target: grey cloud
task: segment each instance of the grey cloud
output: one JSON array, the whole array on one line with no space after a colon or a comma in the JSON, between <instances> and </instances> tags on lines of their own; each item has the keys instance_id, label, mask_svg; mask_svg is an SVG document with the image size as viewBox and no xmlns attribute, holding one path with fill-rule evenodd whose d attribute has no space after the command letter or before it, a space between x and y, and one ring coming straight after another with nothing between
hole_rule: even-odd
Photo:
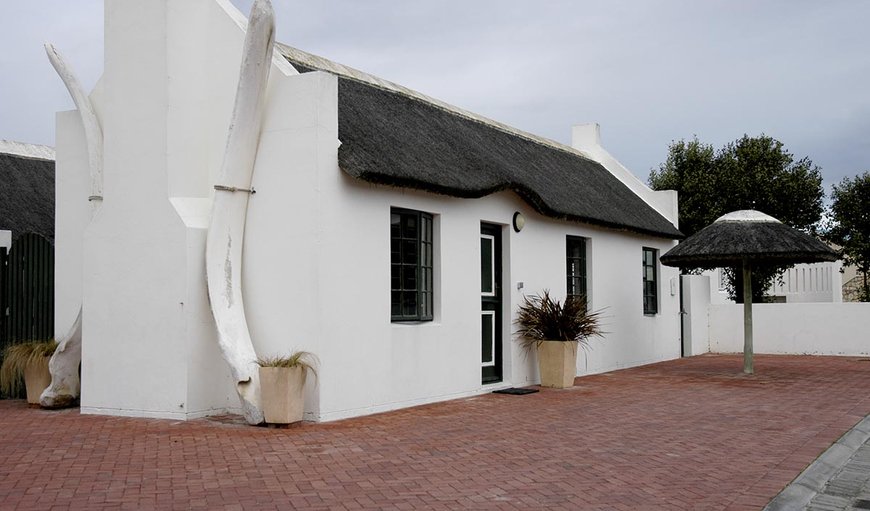
<instances>
[{"instance_id":1,"label":"grey cloud","mask_svg":"<svg viewBox=\"0 0 870 511\"><path fill-rule=\"evenodd\" d=\"M467 109L562 142L569 142L571 124L592 121L601 122L604 145L642 179L664 159L669 142L694 135L718 147L745 134L765 133L782 141L797 156L808 156L823 167L827 183L870 168L868 145L870 102L865 85L870 82L869 45L864 26L870 15L870 3L848 2L719 0L595 1L444 0L437 2L326 0L311 2L274 0L278 21L278 40L402 84ZM42 40L53 40L75 64L87 85L95 83L101 68L102 0L46 1L9 3L0 9L1 19L17 18L0 32L0 47L7 48L0 57L3 71L0 83L0 137L52 143L54 111L72 106L41 52ZM232 0L245 13L251 0Z\"/></svg>"}]
</instances>

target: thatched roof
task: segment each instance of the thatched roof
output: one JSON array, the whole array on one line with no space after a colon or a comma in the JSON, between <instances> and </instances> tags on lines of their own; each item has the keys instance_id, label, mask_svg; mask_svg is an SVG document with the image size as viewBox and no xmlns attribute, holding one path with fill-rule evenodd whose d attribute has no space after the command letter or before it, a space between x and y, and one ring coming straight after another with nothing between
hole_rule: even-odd
<instances>
[{"instance_id":1,"label":"thatched roof","mask_svg":"<svg viewBox=\"0 0 870 511\"><path fill-rule=\"evenodd\" d=\"M756 211L747 210L730 213L719 218L713 223L684 240L661 257L661 262L667 266L711 268L740 266L745 258L754 264L770 264L770 265L832 261L838 258L836 253L822 242L798 230L784 224L772 217Z\"/></svg>"},{"instance_id":2,"label":"thatched roof","mask_svg":"<svg viewBox=\"0 0 870 511\"><path fill-rule=\"evenodd\" d=\"M339 165L346 174L368 182L417 189L460 198L478 198L503 190L512 190L543 215L672 239L681 238L682 234L668 221L602 166L573 149L464 111L405 88L289 47L278 45L278 49L300 72L323 70L339 76Z\"/></svg>"},{"instance_id":3,"label":"thatched roof","mask_svg":"<svg viewBox=\"0 0 870 511\"><path fill-rule=\"evenodd\" d=\"M44 146L36 146L0 141L0 230L11 230L14 240L23 233L32 232L39 234L53 242L54 236L55 190L55 163L53 157L53 150Z\"/></svg>"}]
</instances>

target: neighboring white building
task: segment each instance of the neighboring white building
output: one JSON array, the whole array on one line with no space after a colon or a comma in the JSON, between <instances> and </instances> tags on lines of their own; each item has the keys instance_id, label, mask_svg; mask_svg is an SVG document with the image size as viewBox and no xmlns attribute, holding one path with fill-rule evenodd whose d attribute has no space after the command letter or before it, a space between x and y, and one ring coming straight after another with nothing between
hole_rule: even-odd
<instances>
[{"instance_id":1,"label":"neighboring white building","mask_svg":"<svg viewBox=\"0 0 870 511\"><path fill-rule=\"evenodd\" d=\"M807 264L797 264L783 272L781 281L777 280L766 290L765 295L777 301L788 303L823 302L843 302L843 284L842 261L838 261ZM715 304L734 303L728 297L724 268L703 272L711 279L711 303Z\"/></svg>"},{"instance_id":2,"label":"neighboring white building","mask_svg":"<svg viewBox=\"0 0 870 511\"><path fill-rule=\"evenodd\" d=\"M306 385L306 419L331 420L536 383L535 355L523 352L513 338L513 318L523 295L549 289L561 300L570 288L587 291L593 309L604 309L606 337L578 359L578 376L680 357L678 270L660 266L656 257L676 244L676 192L652 192L599 146L597 125L575 126L573 148L513 129L363 73L279 44L274 58L247 219L243 268L246 313L257 354L270 356L301 348L315 353L321 362L317 377ZM239 405L228 369L221 358L207 296L204 263L206 230L236 90L245 21L227 0L113 0L105 5L105 72L92 94L105 139L103 204L91 222L88 201L88 160L81 123L75 111L57 114L57 327L61 332L75 320L77 296L83 299L82 413L187 418L233 410ZM511 227L518 213L526 220L521 232Z\"/></svg>"}]
</instances>

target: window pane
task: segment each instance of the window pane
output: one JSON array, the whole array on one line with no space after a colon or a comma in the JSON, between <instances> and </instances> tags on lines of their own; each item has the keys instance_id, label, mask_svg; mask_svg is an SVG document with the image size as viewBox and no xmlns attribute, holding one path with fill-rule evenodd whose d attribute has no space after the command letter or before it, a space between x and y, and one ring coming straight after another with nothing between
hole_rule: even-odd
<instances>
[{"instance_id":1,"label":"window pane","mask_svg":"<svg viewBox=\"0 0 870 511\"><path fill-rule=\"evenodd\" d=\"M422 253L421 256L421 266L431 266L432 250L432 245L428 243L422 243L421 246Z\"/></svg>"},{"instance_id":2,"label":"window pane","mask_svg":"<svg viewBox=\"0 0 870 511\"><path fill-rule=\"evenodd\" d=\"M421 227L422 225L421 234L421 240L425 242L431 241L431 229L432 223L431 219L426 215L421 215Z\"/></svg>"},{"instance_id":3,"label":"window pane","mask_svg":"<svg viewBox=\"0 0 870 511\"><path fill-rule=\"evenodd\" d=\"M482 363L485 364L492 364L494 361L493 357L494 315L485 313L481 315L481 341Z\"/></svg>"},{"instance_id":4,"label":"window pane","mask_svg":"<svg viewBox=\"0 0 870 511\"><path fill-rule=\"evenodd\" d=\"M391 238L399 238L401 235L400 224L400 220L401 216L397 213L391 213Z\"/></svg>"},{"instance_id":5,"label":"window pane","mask_svg":"<svg viewBox=\"0 0 870 511\"><path fill-rule=\"evenodd\" d=\"M417 264L417 242L414 240L403 240L402 243L402 262L406 264Z\"/></svg>"},{"instance_id":6,"label":"window pane","mask_svg":"<svg viewBox=\"0 0 870 511\"><path fill-rule=\"evenodd\" d=\"M410 292L403 292L402 295L402 315L405 316L413 317L417 316L417 306L416 293Z\"/></svg>"},{"instance_id":7,"label":"window pane","mask_svg":"<svg viewBox=\"0 0 870 511\"><path fill-rule=\"evenodd\" d=\"M401 266L395 264L391 266L391 290L401 290Z\"/></svg>"},{"instance_id":8,"label":"window pane","mask_svg":"<svg viewBox=\"0 0 870 511\"><path fill-rule=\"evenodd\" d=\"M417 216L408 214L403 216L403 230L402 237L408 239L418 239Z\"/></svg>"},{"instance_id":9,"label":"window pane","mask_svg":"<svg viewBox=\"0 0 870 511\"><path fill-rule=\"evenodd\" d=\"M481 293L491 293L494 291L493 286L494 279L493 270L493 238L481 237Z\"/></svg>"},{"instance_id":10,"label":"window pane","mask_svg":"<svg viewBox=\"0 0 870 511\"><path fill-rule=\"evenodd\" d=\"M416 284L417 280L417 267L410 265L402 265L402 289L405 291L416 290L417 288Z\"/></svg>"},{"instance_id":11,"label":"window pane","mask_svg":"<svg viewBox=\"0 0 870 511\"><path fill-rule=\"evenodd\" d=\"M432 313L432 297L431 293L425 292L421 294L421 306L420 313L422 317L431 317Z\"/></svg>"},{"instance_id":12,"label":"window pane","mask_svg":"<svg viewBox=\"0 0 870 511\"><path fill-rule=\"evenodd\" d=\"M393 291L391 294L391 316L401 316L401 291Z\"/></svg>"},{"instance_id":13,"label":"window pane","mask_svg":"<svg viewBox=\"0 0 870 511\"><path fill-rule=\"evenodd\" d=\"M585 239L573 237L569 237L567 240L567 257L572 258L585 258Z\"/></svg>"}]
</instances>

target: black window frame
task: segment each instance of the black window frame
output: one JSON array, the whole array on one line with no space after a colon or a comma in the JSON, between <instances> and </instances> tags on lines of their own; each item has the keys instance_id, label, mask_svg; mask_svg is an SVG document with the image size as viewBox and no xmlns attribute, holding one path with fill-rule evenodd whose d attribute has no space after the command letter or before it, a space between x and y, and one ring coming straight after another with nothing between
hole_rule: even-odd
<instances>
[{"instance_id":1,"label":"black window frame","mask_svg":"<svg viewBox=\"0 0 870 511\"><path fill-rule=\"evenodd\" d=\"M587 248L587 239L582 237L568 235L566 238L566 296L570 298L583 296L587 296L588 291ZM574 261L579 263L576 267L581 268L581 274L577 275L573 270L575 268ZM571 249L580 246L579 257L576 256L576 252Z\"/></svg>"},{"instance_id":2,"label":"black window frame","mask_svg":"<svg viewBox=\"0 0 870 511\"><path fill-rule=\"evenodd\" d=\"M658 267L658 250L650 247L643 247L642 252L642 273L643 285L642 289L643 313L650 316L658 314L658 278L659 274ZM648 279L648 268L652 268L652 279ZM651 261L651 263L648 263L648 254Z\"/></svg>"},{"instance_id":3,"label":"black window frame","mask_svg":"<svg viewBox=\"0 0 870 511\"><path fill-rule=\"evenodd\" d=\"M434 238L433 215L422 211L394 207L390 209L391 283L391 322L413 322L434 321ZM409 233L406 227L406 220L412 220L416 226L415 232ZM408 300L412 300L414 312L409 313ZM397 215L399 220L398 229L395 228L394 219ZM414 254L405 257L412 249ZM413 279L413 287L407 284Z\"/></svg>"}]
</instances>

